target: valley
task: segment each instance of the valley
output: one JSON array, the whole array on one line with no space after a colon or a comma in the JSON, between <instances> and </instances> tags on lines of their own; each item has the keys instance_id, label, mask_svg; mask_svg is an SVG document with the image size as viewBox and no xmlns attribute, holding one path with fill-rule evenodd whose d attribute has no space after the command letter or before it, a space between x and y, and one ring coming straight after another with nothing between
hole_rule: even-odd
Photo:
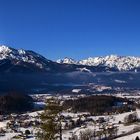
<instances>
[{"instance_id":1,"label":"valley","mask_svg":"<svg viewBox=\"0 0 140 140\"><path fill-rule=\"evenodd\" d=\"M134 139L139 136L140 130L139 124L140 124L140 57L122 57L111 55L111 56L91 58L84 60L77 61L68 58L54 62L48 59L35 52L21 49L20 50L5 46L0 46L0 109L1 113L0 118L0 140L19 139L36 140L42 132L43 130L41 126L48 121L43 121L41 116L45 112L45 108L48 106L49 100L53 99L62 105L63 109L56 116L59 114L61 118L57 119L60 121L62 140L119 140L127 138L129 140ZM13 93L16 91L18 93L22 93L23 96L13 95L12 96L6 93ZM59 139L59 133L57 132L55 136ZM27 103L32 101L32 105Z\"/></svg>"}]
</instances>

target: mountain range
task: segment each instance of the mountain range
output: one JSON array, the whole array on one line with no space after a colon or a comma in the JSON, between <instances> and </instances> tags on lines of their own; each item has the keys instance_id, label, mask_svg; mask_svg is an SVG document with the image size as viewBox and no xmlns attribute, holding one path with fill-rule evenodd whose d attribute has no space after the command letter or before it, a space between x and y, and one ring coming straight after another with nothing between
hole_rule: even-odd
<instances>
[{"instance_id":1,"label":"mountain range","mask_svg":"<svg viewBox=\"0 0 140 140\"><path fill-rule=\"evenodd\" d=\"M16 49L2 45L0 48L0 92L4 92L14 90L21 90L30 93L44 91L44 92L49 91L59 90L63 91L64 89L80 88L84 87L91 83L97 84L98 85L102 85L119 88L129 88L140 89L140 57L128 56L119 56L113 55L102 57L91 57L85 60L75 61L74 59L68 58L60 59L55 62L50 60L35 52L30 50Z\"/></svg>"},{"instance_id":2,"label":"mountain range","mask_svg":"<svg viewBox=\"0 0 140 140\"><path fill-rule=\"evenodd\" d=\"M107 67L109 69L114 69L118 71L135 71L135 72L140 69L140 57L129 56L125 56L109 55L111 56L99 57L89 57L88 59L77 61L71 58L67 58L66 56L66 58L57 60L58 63L63 64L73 64L78 65L99 67L99 66L102 67Z\"/></svg>"},{"instance_id":3,"label":"mountain range","mask_svg":"<svg viewBox=\"0 0 140 140\"><path fill-rule=\"evenodd\" d=\"M19 50L9 47L3 45L1 46L0 47L0 72L42 72L55 73L59 73L63 72L63 73L76 71L87 72L127 72L132 71L136 72L140 71L140 57L128 56L121 56L113 55L102 57L91 57L87 59L78 61L75 60L70 58L65 57L67 58L57 60L56 62L49 60L41 55L33 51L20 49Z\"/></svg>"}]
</instances>

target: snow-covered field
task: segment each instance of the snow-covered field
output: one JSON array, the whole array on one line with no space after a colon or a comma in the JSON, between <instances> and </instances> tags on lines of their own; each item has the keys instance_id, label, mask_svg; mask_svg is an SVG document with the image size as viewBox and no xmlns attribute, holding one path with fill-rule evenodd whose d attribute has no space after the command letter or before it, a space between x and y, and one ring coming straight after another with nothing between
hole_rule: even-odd
<instances>
[{"instance_id":1,"label":"snow-covered field","mask_svg":"<svg viewBox=\"0 0 140 140\"><path fill-rule=\"evenodd\" d=\"M138 127L140 127L140 123L137 123L129 125L125 125L123 124L124 120L125 117L131 114L136 112L139 118L140 118L140 111L138 108L136 111L132 112L133 111L129 112L120 114L103 116L88 116L88 120L89 119L95 120L95 121L100 119L98 118L104 118L104 119L108 125L117 127L118 128L117 135L124 134L129 132ZM69 139L73 134L79 136L80 134L80 132L87 130L95 131L100 131L100 128L102 124L96 123L96 124L92 122L87 122L86 125L83 125L79 127L76 127L70 130L64 130L63 133L63 140L69 140ZM78 120L79 116L83 116L83 117L80 118L83 120L87 119L87 118L84 117L85 114L88 114L88 112L78 113L73 113L63 112L62 115L67 118L67 117L71 117L74 121ZM137 133L119 138L115 139L116 140L135 140L136 136L140 136L140 132L137 132ZM7 132L5 136L0 136L0 140L9 140L14 136L19 134L17 133L13 133L9 132L8 134ZM43 111L35 111L37 112L27 113L31 118L30 121L33 121L36 116L38 116L38 113L40 113ZM6 125L9 120L1 122L0 123L0 128L5 128L6 130ZM35 140L35 138L33 134L32 137L27 139L28 140ZM19 128L20 130L24 132L27 129L23 128ZM26 128L31 131L35 131L34 128ZM120 122L122 123L119 123Z\"/></svg>"},{"instance_id":2,"label":"snow-covered field","mask_svg":"<svg viewBox=\"0 0 140 140\"><path fill-rule=\"evenodd\" d=\"M140 138L140 132L136 133L126 136L115 139L116 140L135 140L135 139L138 135Z\"/></svg>"},{"instance_id":3,"label":"snow-covered field","mask_svg":"<svg viewBox=\"0 0 140 140\"><path fill-rule=\"evenodd\" d=\"M90 118L93 118L95 120L99 119L100 117L104 117L107 121L108 119L110 124L116 124L114 125L118 126L118 135L125 133L126 133L132 130L140 125L140 123L126 126L122 124L118 124L119 121L123 122L125 117L130 114L135 113L133 112L127 112L129 113L117 114L119 115L103 116L94 116ZM95 126L91 125L93 126L88 125L90 126L84 127L76 128L70 131L68 131L64 132L63 136L64 140L68 140L69 137L73 135L71 134L73 134L80 135L78 134L82 131L85 131L86 129L89 130L89 129L92 130L96 129L97 131L99 128L99 126L97 125ZM125 139L128 137L123 137L116 139L119 140L135 140L136 136L140 136L140 132L139 132L135 134L130 135L132 136L128 138L130 139ZM64 115L68 115L74 117L72 118L76 118L76 116L80 115L78 114L67 113ZM140 110L136 110L137 113L139 118L140 118Z\"/></svg>"},{"instance_id":4,"label":"snow-covered field","mask_svg":"<svg viewBox=\"0 0 140 140\"><path fill-rule=\"evenodd\" d=\"M112 123L118 125L119 127L118 126L119 130L118 128L118 134L120 134L128 132L132 130L136 127L140 125L140 124L134 124L129 126L125 126L122 124L118 124L119 121L123 122L124 121L124 117L134 112L127 112L129 113L117 114L119 115L103 116L91 116L92 119L96 120L101 117L103 117L107 120L108 120L110 124ZM72 135L73 134L80 135L78 134L82 131L85 131L87 129L94 130L96 126L96 131L98 128L99 130L99 126L98 125L94 126L95 125L86 125L88 126L78 127L71 130L65 131L63 131L63 140L68 140ZM127 136L116 139L117 140L133 140L133 139L135 140L136 136L139 136L140 134L140 132ZM10 140L14 135L15 137L16 133L6 133L6 135L2 137L0 137L0 140ZM76 120L78 116L78 115L82 115L82 113L77 114L69 113L63 113L64 116L70 116L74 119ZM0 127L3 128L6 126L6 122L0 122ZM29 116L36 116L38 113L39 112L34 112L29 114L31 115ZM138 110L136 111L139 117L140 117L140 110ZM29 140L35 140L34 136L33 138L29 138ZM23 130L22 127L21 130ZM40 111L39 114L40 113L41 113Z\"/></svg>"}]
</instances>

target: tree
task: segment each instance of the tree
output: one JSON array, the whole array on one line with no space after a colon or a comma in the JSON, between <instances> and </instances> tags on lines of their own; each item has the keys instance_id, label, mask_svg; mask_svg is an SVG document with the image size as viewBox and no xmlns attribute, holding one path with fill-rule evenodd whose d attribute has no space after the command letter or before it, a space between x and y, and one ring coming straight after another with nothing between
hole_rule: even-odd
<instances>
[{"instance_id":1,"label":"tree","mask_svg":"<svg viewBox=\"0 0 140 140\"><path fill-rule=\"evenodd\" d=\"M84 131L81 131L80 134L80 140L91 140L94 136L94 132L92 130L88 129Z\"/></svg>"},{"instance_id":2,"label":"tree","mask_svg":"<svg viewBox=\"0 0 140 140\"><path fill-rule=\"evenodd\" d=\"M27 136L31 134L30 130L25 130L25 135Z\"/></svg>"},{"instance_id":3,"label":"tree","mask_svg":"<svg viewBox=\"0 0 140 140\"><path fill-rule=\"evenodd\" d=\"M73 134L72 133L72 137L68 139L71 140L78 140L78 136Z\"/></svg>"},{"instance_id":4,"label":"tree","mask_svg":"<svg viewBox=\"0 0 140 140\"><path fill-rule=\"evenodd\" d=\"M138 116L136 112L135 112L131 114L130 114L124 118L124 123L126 124L130 124L138 121Z\"/></svg>"},{"instance_id":5,"label":"tree","mask_svg":"<svg viewBox=\"0 0 140 140\"><path fill-rule=\"evenodd\" d=\"M135 140L140 140L138 136L137 136Z\"/></svg>"},{"instance_id":6,"label":"tree","mask_svg":"<svg viewBox=\"0 0 140 140\"><path fill-rule=\"evenodd\" d=\"M117 136L118 128L113 126L112 128L108 128L108 137L109 139L113 139L114 136Z\"/></svg>"},{"instance_id":7,"label":"tree","mask_svg":"<svg viewBox=\"0 0 140 140\"><path fill-rule=\"evenodd\" d=\"M20 92L10 92L6 94L0 96L0 114L5 114L18 113L25 112L33 109L33 101L32 97L31 97Z\"/></svg>"},{"instance_id":8,"label":"tree","mask_svg":"<svg viewBox=\"0 0 140 140\"><path fill-rule=\"evenodd\" d=\"M48 99L46 103L46 106L44 111L41 115L40 118L42 122L41 127L40 126L41 131L38 134L38 138L41 140L57 140L55 139L60 138L60 140L62 140L62 127L61 123L62 119L61 113L62 111L62 106L60 101L53 98L52 99Z\"/></svg>"}]
</instances>

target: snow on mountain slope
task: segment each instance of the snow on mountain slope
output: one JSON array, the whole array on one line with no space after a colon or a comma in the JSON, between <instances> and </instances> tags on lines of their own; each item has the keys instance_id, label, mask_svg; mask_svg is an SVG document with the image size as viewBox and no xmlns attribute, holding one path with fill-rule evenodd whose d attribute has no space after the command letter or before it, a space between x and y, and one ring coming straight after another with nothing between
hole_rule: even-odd
<instances>
[{"instance_id":1,"label":"snow on mountain slope","mask_svg":"<svg viewBox=\"0 0 140 140\"><path fill-rule=\"evenodd\" d=\"M66 64L77 64L77 63L74 59L65 57L66 58L57 60L57 63Z\"/></svg>"},{"instance_id":2,"label":"snow on mountain slope","mask_svg":"<svg viewBox=\"0 0 140 140\"><path fill-rule=\"evenodd\" d=\"M129 71L133 70L136 71L136 69L140 68L140 57L126 56L121 56L113 55L109 55L111 56L99 57L89 57L89 58L84 60L76 61L72 59L68 59L68 57L65 61L65 59L57 61L58 63L73 64L81 65L92 66L106 66L110 68L116 68L120 71Z\"/></svg>"},{"instance_id":3,"label":"snow on mountain slope","mask_svg":"<svg viewBox=\"0 0 140 140\"><path fill-rule=\"evenodd\" d=\"M64 73L78 71L83 71L82 67L78 66L80 65L75 65L75 66L63 64L57 63L53 61L47 59L41 55L33 51L20 49L16 49L2 45L1 47L0 45L0 72L23 72L21 73L28 72L41 72L58 73ZM64 62L63 60L63 63L74 63L74 61L72 59L70 60L66 58ZM82 69L77 69L80 68ZM84 70L85 72L85 69Z\"/></svg>"},{"instance_id":4,"label":"snow on mountain slope","mask_svg":"<svg viewBox=\"0 0 140 140\"><path fill-rule=\"evenodd\" d=\"M117 71L132 71L139 72L140 70L140 57L122 56L113 55L102 57L91 57L87 59L78 61L73 60L75 59L70 58L60 59L56 62L49 60L39 54L32 51L20 49L16 49L2 45L1 47L0 45L0 72L4 71L8 72L12 70L13 71L18 71L20 68L20 71L40 71L40 70L44 72L56 72L54 73L61 72L70 72L74 71L87 72L91 73L92 72L98 72ZM73 65L70 64L75 64Z\"/></svg>"},{"instance_id":5,"label":"snow on mountain slope","mask_svg":"<svg viewBox=\"0 0 140 140\"><path fill-rule=\"evenodd\" d=\"M29 64L39 69L43 69L44 67L46 70L46 66L47 62L51 62L52 61L48 60L44 57L32 51L25 50L21 49L18 50L13 48L2 45L1 47L0 45L0 64L3 65L1 64L6 64L8 65L10 63L12 67L16 66L20 66L20 65L25 67L30 67ZM9 63L7 64L6 62L8 61ZM27 65L28 63L28 66Z\"/></svg>"},{"instance_id":6,"label":"snow on mountain slope","mask_svg":"<svg viewBox=\"0 0 140 140\"><path fill-rule=\"evenodd\" d=\"M34 57L27 51L21 50L17 50L3 45L1 46L0 47L0 60L7 59L12 59L19 60L24 62L35 63L36 60L35 57Z\"/></svg>"}]
</instances>

